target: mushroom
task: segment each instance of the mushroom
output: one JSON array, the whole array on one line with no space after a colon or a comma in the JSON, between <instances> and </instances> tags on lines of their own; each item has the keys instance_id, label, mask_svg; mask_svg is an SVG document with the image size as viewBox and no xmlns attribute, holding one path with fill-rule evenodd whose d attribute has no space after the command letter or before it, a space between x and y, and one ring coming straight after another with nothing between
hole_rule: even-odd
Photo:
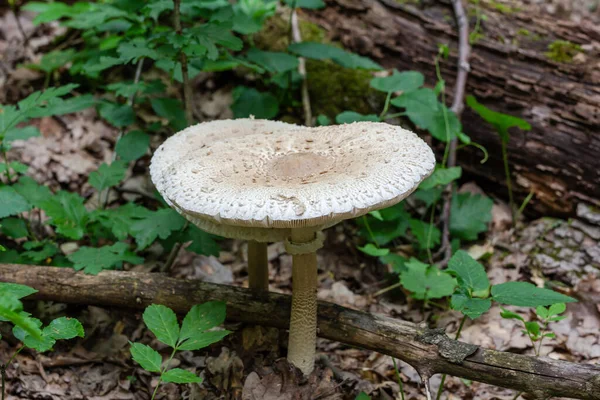
<instances>
[{"instance_id":1,"label":"mushroom","mask_svg":"<svg viewBox=\"0 0 600 400\"><path fill-rule=\"evenodd\" d=\"M153 182L160 193L165 194L163 174L178 163L180 159L190 152L196 154L209 145L218 141L231 139L260 132L266 132L297 127L293 125L275 121L248 119L239 119L235 120L222 120L199 124L187 128L168 138L153 155L150 171ZM267 243L279 241L284 239L274 234L258 230L231 229L227 226L215 225L209 221L197 220L193 216L187 215L182 209L178 211L203 230L222 236L247 240L249 288L259 295L268 292L268 270ZM176 209L166 196L164 201Z\"/></svg>"},{"instance_id":2,"label":"mushroom","mask_svg":"<svg viewBox=\"0 0 600 400\"><path fill-rule=\"evenodd\" d=\"M169 139L158 149L152 160L151 173L153 182L169 204L191 221L206 231L227 237L258 241L284 241L287 252L293 256L292 286L292 305L287 359L306 375L313 371L316 344L317 300L317 250L322 247L324 237L322 230L344 220L396 204L408 196L435 168L435 157L428 145L415 134L402 128L383 123L362 122L328 127L308 128L282 123L246 119L204 123L188 128ZM196 139L196 131L213 132L211 141ZM245 134L229 134L234 126ZM219 136L219 129L229 132Z\"/></svg>"}]
</instances>

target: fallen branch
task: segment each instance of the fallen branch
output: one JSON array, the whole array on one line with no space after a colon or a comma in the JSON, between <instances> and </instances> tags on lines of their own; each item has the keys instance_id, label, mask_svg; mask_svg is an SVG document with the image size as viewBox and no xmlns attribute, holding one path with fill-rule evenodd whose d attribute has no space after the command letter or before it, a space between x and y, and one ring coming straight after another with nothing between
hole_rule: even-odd
<instances>
[{"instance_id":1,"label":"fallen branch","mask_svg":"<svg viewBox=\"0 0 600 400\"><path fill-rule=\"evenodd\" d=\"M349 309L325 302L318 302L318 333L320 337L379 352L403 360L417 369L422 376L443 373L546 397L555 396L591 400L600 400L600 367L491 350L452 340L441 330L434 330L408 322ZM106 271L96 276L82 274L71 269L4 264L0 264L0 281L24 284L35 288L39 291L31 298L69 303L124 307L142 309L153 303L163 304L185 314L192 305L212 300L221 300L227 302L227 320L287 329L289 322L291 296L273 293L255 297L248 289L166 277L160 274Z\"/></svg>"}]
</instances>

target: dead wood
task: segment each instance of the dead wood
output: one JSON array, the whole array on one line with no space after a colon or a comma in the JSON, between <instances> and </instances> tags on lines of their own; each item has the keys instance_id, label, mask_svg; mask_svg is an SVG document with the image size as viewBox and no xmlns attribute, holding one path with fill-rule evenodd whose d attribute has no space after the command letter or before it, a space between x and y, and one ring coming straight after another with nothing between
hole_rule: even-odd
<instances>
[{"instance_id":1,"label":"dead wood","mask_svg":"<svg viewBox=\"0 0 600 400\"><path fill-rule=\"evenodd\" d=\"M468 379L535 394L544 398L552 396L594 400L600 399L600 367L491 350L452 340L441 330L435 330L408 322L349 309L325 302L318 302L318 333L320 337L379 352L403 360L417 369L422 376L444 373ZM212 300L227 302L227 320L286 329L289 323L291 296L273 293L255 297L248 289L172 278L159 274L105 271L96 276L83 274L68 268L56 268L6 264L0 264L0 281L18 283L36 288L39 292L31 297L37 299L79 304L87 304L142 309L151 304L163 304L180 313L185 313L193 305Z\"/></svg>"}]
</instances>

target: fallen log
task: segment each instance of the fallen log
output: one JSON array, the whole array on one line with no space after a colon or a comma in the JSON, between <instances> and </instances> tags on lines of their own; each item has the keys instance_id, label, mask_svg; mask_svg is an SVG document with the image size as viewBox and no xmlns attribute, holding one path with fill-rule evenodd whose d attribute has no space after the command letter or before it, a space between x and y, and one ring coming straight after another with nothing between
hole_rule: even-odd
<instances>
[{"instance_id":1,"label":"fallen log","mask_svg":"<svg viewBox=\"0 0 600 400\"><path fill-rule=\"evenodd\" d=\"M403 360L415 368L425 378L442 373L534 394L540 398L555 396L592 400L600 400L600 367L491 350L452 340L441 330L435 330L409 322L349 309L326 302L318 302L318 328L320 337L375 351ZM151 304L164 304L179 313L186 313L192 305L218 299L227 303L227 320L286 329L289 323L291 296L273 293L255 297L248 289L172 278L159 274L105 271L96 276L76 272L71 269L4 264L0 264L0 281L28 285L39 291L30 298L70 303L142 309Z\"/></svg>"},{"instance_id":2,"label":"fallen log","mask_svg":"<svg viewBox=\"0 0 600 400\"><path fill-rule=\"evenodd\" d=\"M578 201L600 205L600 85L600 25L587 22L576 23L537 11L531 6L519 1L519 8L511 6L500 7L498 2L478 1L485 20L476 21L474 2L463 1L468 11L470 27L480 25L479 37L472 46L466 94L474 95L484 104L493 110L521 117L531 123L533 129L528 132L514 130L508 147L517 197L522 199L532 190L535 196L527 210L535 209L540 214L566 215L573 214ZM450 58L441 65L448 93L451 98L457 72L457 28L450 1L346 0L327 0L327 8L306 13L302 16L325 28L331 39L341 42L348 49L371 57L385 67L401 70L418 70L425 74L429 85L436 84L434 60L439 42L449 44L451 51ZM492 127L467 108L462 116L464 131L490 151L490 160L482 166L480 152L470 146L459 152L458 163L488 189L506 197L506 189L499 139ZM570 62L556 61L561 51L568 52L574 44L585 46ZM566 40L572 44L558 44L555 57L548 55L548 45Z\"/></svg>"}]
</instances>

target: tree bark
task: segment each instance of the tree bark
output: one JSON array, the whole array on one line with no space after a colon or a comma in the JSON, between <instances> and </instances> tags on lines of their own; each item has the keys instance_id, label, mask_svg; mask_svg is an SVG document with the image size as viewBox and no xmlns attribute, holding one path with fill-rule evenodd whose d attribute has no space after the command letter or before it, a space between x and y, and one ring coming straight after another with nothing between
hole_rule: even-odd
<instances>
[{"instance_id":1,"label":"tree bark","mask_svg":"<svg viewBox=\"0 0 600 400\"><path fill-rule=\"evenodd\" d=\"M408 322L349 309L325 302L318 302L318 335L324 338L375 351L403 360L417 369L423 378L427 378L439 372L535 394L539 399L554 396L594 400L600 400L600 367L490 350L449 339L441 330L434 330ZM28 298L79 304L88 304L142 309L151 304L164 304L179 313L186 313L192 305L218 299L227 303L227 319L232 321L263 325L286 329L289 325L291 296L273 293L256 296L248 289L172 278L159 274L105 271L96 276L76 272L72 269L0 264L0 281L23 284L36 288L39 292Z\"/></svg>"},{"instance_id":2,"label":"tree bark","mask_svg":"<svg viewBox=\"0 0 600 400\"><path fill-rule=\"evenodd\" d=\"M600 45L600 26L587 22L578 23L558 20L553 16L537 12L523 4L520 10L503 13L481 0L481 11L488 19L480 21L482 37L473 46L466 92L474 96L491 109L520 117L532 124L532 130L528 132L514 130L509 144L509 161L512 165L516 196L523 199L531 190L535 195L529 208L543 214L566 215L574 213L576 204L582 201L600 205ZM434 59L439 42L451 46L451 57L442 64L442 73L451 98L456 77L457 31L450 1L344 0L327 0L327 8L309 13L308 18L325 28L333 40L339 41L348 49L370 57L387 68L419 70L425 74L429 85L435 85ZM462 120L464 131L475 141L485 146L490 153L490 160L482 166L480 152L470 146L459 152L458 161L467 173L478 178L490 190L506 196L506 184L503 172L499 138L493 129L469 109L465 109ZM549 44L557 40L567 40L584 46L584 52L569 63L554 62L546 54ZM474 3L468 2L469 25L476 26Z\"/></svg>"}]
</instances>

